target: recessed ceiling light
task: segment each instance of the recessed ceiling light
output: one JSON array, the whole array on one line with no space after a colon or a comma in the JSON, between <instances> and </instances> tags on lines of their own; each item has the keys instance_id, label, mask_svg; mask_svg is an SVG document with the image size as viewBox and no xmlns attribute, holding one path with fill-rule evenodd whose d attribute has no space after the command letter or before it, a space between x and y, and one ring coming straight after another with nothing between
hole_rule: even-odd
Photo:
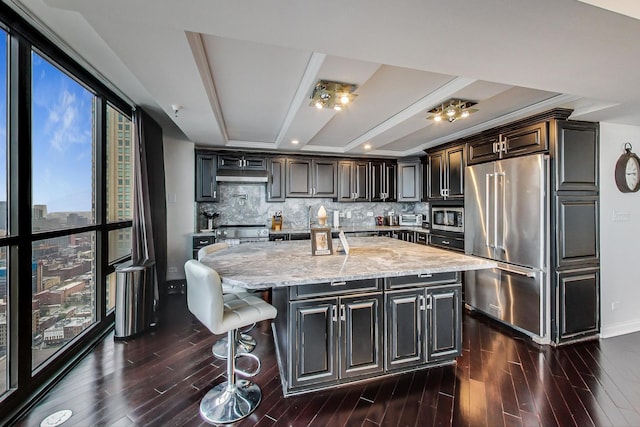
<instances>
[{"instance_id":1,"label":"recessed ceiling light","mask_svg":"<svg viewBox=\"0 0 640 427\"><path fill-rule=\"evenodd\" d=\"M299 144L299 141L296 139L292 140L291 143L295 145Z\"/></svg>"},{"instance_id":2,"label":"recessed ceiling light","mask_svg":"<svg viewBox=\"0 0 640 427\"><path fill-rule=\"evenodd\" d=\"M371 149L371 145L369 144L365 144L364 147L365 150L367 150Z\"/></svg>"}]
</instances>

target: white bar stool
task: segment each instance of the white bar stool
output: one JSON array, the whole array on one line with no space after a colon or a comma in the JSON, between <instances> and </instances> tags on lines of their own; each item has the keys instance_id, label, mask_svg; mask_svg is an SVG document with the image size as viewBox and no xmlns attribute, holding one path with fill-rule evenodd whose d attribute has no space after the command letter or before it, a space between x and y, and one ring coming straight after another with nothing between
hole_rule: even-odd
<instances>
[{"instance_id":1,"label":"white bar stool","mask_svg":"<svg viewBox=\"0 0 640 427\"><path fill-rule=\"evenodd\" d=\"M235 342L239 329L257 322L275 318L277 314L277 309L260 298L249 294L228 301L224 300L220 278L216 271L195 260L190 260L185 263L185 271L187 282L187 303L190 311L214 334L227 333L228 342ZM244 379L236 380L236 374L249 377L257 374L260 369L260 362L257 356L250 354L236 354L236 346L231 345L227 347L227 381L217 385L207 393L200 403L200 414L205 421L212 424L222 424L233 423L250 415L257 407L261 400L261 391L258 385ZM256 371L248 372L235 369L235 357L250 357L258 363Z\"/></svg>"},{"instance_id":2,"label":"white bar stool","mask_svg":"<svg viewBox=\"0 0 640 427\"><path fill-rule=\"evenodd\" d=\"M256 326L253 324L244 330L239 332L236 342L236 353L251 353L255 348L257 344L256 340L247 333ZM236 286L232 286L223 284L222 286L225 302L230 301L238 297L243 297L248 295L247 289ZM220 242L205 246L199 249L197 256L199 262L205 256L230 247L226 242ZM227 359L227 336L217 341L212 347L212 353L218 358L223 359Z\"/></svg>"}]
</instances>

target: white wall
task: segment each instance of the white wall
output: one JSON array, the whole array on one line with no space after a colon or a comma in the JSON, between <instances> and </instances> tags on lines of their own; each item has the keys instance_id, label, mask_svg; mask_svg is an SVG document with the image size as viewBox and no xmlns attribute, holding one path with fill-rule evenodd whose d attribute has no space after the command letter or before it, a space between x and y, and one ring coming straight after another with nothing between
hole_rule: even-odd
<instances>
[{"instance_id":1,"label":"white wall","mask_svg":"<svg viewBox=\"0 0 640 427\"><path fill-rule=\"evenodd\" d=\"M188 141L172 139L165 136L164 141L164 153L167 217L167 280L185 279L183 264L190 258L192 251L192 234L194 230L194 209L195 201L194 178L195 174L194 167L194 144Z\"/></svg>"},{"instance_id":2,"label":"white wall","mask_svg":"<svg viewBox=\"0 0 640 427\"><path fill-rule=\"evenodd\" d=\"M602 322L601 334L604 338L640 330L640 311L638 303L640 299L640 193L622 193L617 189L614 179L614 167L620 155L624 153L624 145L627 141L633 145L633 152L640 153L640 127L600 123L600 244L601 254L601 308ZM629 220L620 222L613 219L614 212L629 213Z\"/></svg>"}]
</instances>

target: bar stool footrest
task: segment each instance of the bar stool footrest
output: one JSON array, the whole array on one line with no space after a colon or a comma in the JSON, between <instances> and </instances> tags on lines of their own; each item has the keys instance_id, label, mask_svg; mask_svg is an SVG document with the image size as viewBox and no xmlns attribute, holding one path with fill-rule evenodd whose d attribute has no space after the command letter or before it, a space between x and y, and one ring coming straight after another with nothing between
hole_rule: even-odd
<instances>
[{"instance_id":1,"label":"bar stool footrest","mask_svg":"<svg viewBox=\"0 0 640 427\"><path fill-rule=\"evenodd\" d=\"M239 369L236 366L235 371L236 373L244 377L252 377L256 375L260 372L261 367L261 363L259 358L256 355L248 353L242 353L236 355L236 359L242 357L248 357L254 359L254 360L257 364L257 366L255 370L250 372Z\"/></svg>"}]
</instances>

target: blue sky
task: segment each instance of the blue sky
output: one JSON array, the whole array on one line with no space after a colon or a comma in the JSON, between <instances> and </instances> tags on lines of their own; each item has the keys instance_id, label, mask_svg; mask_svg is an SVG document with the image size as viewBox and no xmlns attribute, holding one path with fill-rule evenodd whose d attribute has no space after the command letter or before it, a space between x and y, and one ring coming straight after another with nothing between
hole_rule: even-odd
<instances>
[{"instance_id":1,"label":"blue sky","mask_svg":"<svg viewBox=\"0 0 640 427\"><path fill-rule=\"evenodd\" d=\"M46 204L49 212L66 211L90 211L92 199L92 154L93 94L37 54L33 52L32 83L33 198L33 204Z\"/></svg>"},{"instance_id":2,"label":"blue sky","mask_svg":"<svg viewBox=\"0 0 640 427\"><path fill-rule=\"evenodd\" d=\"M46 204L49 212L70 211L90 211L92 199L92 136L93 112L92 108L93 94L37 54L33 52L32 95L33 182L33 204ZM7 89L6 84L0 85L0 200L6 200L6 169ZM7 34L0 30L0 82L7 82Z\"/></svg>"}]
</instances>

